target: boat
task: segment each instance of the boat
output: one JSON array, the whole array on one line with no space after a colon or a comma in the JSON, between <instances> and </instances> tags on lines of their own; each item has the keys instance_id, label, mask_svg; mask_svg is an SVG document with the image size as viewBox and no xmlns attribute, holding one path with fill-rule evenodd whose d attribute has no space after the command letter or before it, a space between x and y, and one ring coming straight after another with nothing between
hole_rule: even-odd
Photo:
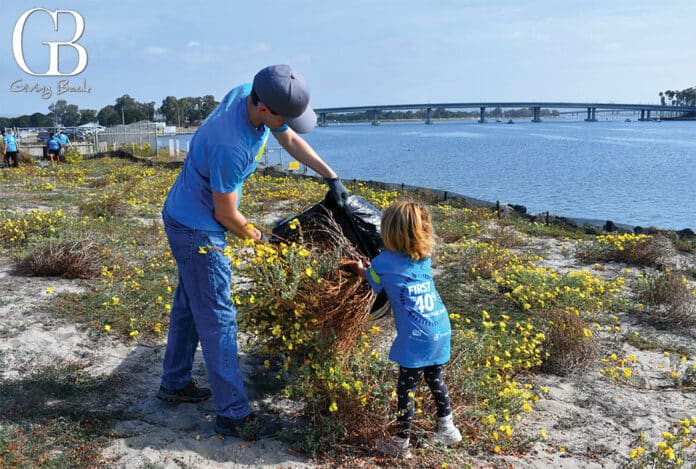
<instances>
[{"instance_id":1,"label":"boat","mask_svg":"<svg viewBox=\"0 0 696 469\"><path fill-rule=\"evenodd\" d=\"M514 122L511 118L507 123L508 124L514 124Z\"/></svg>"},{"instance_id":2,"label":"boat","mask_svg":"<svg viewBox=\"0 0 696 469\"><path fill-rule=\"evenodd\" d=\"M631 121L631 119L630 118L627 118L626 117L625 122L630 123Z\"/></svg>"}]
</instances>

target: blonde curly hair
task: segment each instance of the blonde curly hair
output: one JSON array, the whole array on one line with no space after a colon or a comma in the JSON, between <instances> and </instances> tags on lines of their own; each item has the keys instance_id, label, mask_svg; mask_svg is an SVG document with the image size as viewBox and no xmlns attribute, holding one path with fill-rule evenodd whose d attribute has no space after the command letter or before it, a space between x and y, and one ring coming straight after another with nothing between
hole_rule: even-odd
<instances>
[{"instance_id":1,"label":"blonde curly hair","mask_svg":"<svg viewBox=\"0 0 696 469\"><path fill-rule=\"evenodd\" d=\"M383 211L381 222L381 234L385 247L391 251L406 254L414 261L419 261L423 260L431 255L433 246L433 227L431 217L427 208L415 201L400 201L391 205Z\"/></svg>"}]
</instances>

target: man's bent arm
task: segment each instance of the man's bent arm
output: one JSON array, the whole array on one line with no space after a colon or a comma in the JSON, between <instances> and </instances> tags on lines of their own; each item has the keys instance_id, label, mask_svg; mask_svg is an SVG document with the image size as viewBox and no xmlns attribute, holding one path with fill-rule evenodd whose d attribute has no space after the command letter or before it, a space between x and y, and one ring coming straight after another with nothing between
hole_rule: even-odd
<instances>
[{"instance_id":1,"label":"man's bent arm","mask_svg":"<svg viewBox=\"0 0 696 469\"><path fill-rule=\"evenodd\" d=\"M257 240L261 240L261 232L257 229L250 230L248 227L248 221L244 215L237 210L238 194L236 190L229 193L218 193L213 190L214 212L214 216L216 220L226 228L240 238L251 238Z\"/></svg>"},{"instance_id":2,"label":"man's bent arm","mask_svg":"<svg viewBox=\"0 0 696 469\"><path fill-rule=\"evenodd\" d=\"M336 174L329 165L325 163L309 144L300 136L289 128L282 132L274 132L273 134L276 139L286 151L297 160L313 170L322 177L329 178L337 178Z\"/></svg>"}]
</instances>

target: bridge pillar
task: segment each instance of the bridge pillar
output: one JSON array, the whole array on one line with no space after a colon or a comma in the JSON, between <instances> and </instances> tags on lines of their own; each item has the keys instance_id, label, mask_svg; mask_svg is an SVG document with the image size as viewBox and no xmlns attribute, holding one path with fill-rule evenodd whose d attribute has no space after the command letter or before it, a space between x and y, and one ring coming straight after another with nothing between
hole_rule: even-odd
<instances>
[{"instance_id":1,"label":"bridge pillar","mask_svg":"<svg viewBox=\"0 0 696 469\"><path fill-rule=\"evenodd\" d=\"M484 123L486 122L485 115L485 107L480 107L480 118L478 122L480 123Z\"/></svg>"},{"instance_id":2,"label":"bridge pillar","mask_svg":"<svg viewBox=\"0 0 696 469\"><path fill-rule=\"evenodd\" d=\"M533 117L532 122L536 122L537 123L541 122L540 115L540 109L542 109L538 106L536 106L532 108L533 110Z\"/></svg>"},{"instance_id":3,"label":"bridge pillar","mask_svg":"<svg viewBox=\"0 0 696 469\"><path fill-rule=\"evenodd\" d=\"M425 124L430 125L432 124L431 116L432 110L431 108L427 108L426 111L426 119Z\"/></svg>"},{"instance_id":4,"label":"bridge pillar","mask_svg":"<svg viewBox=\"0 0 696 469\"><path fill-rule=\"evenodd\" d=\"M640 116L639 120L642 121L646 120L645 119L645 111L646 110L642 109L640 111Z\"/></svg>"},{"instance_id":5,"label":"bridge pillar","mask_svg":"<svg viewBox=\"0 0 696 469\"><path fill-rule=\"evenodd\" d=\"M647 113L646 120L650 121L651 119L651 110L647 110Z\"/></svg>"},{"instance_id":6,"label":"bridge pillar","mask_svg":"<svg viewBox=\"0 0 696 469\"><path fill-rule=\"evenodd\" d=\"M377 109L373 109L373 114L372 125L375 126L380 125L380 123L378 119L378 111Z\"/></svg>"},{"instance_id":7,"label":"bridge pillar","mask_svg":"<svg viewBox=\"0 0 696 469\"><path fill-rule=\"evenodd\" d=\"M326 126L326 113L320 113L319 117L319 121L318 125L321 127Z\"/></svg>"},{"instance_id":8,"label":"bridge pillar","mask_svg":"<svg viewBox=\"0 0 696 469\"><path fill-rule=\"evenodd\" d=\"M587 118L584 120L587 122L596 122L596 108L587 107Z\"/></svg>"}]
</instances>

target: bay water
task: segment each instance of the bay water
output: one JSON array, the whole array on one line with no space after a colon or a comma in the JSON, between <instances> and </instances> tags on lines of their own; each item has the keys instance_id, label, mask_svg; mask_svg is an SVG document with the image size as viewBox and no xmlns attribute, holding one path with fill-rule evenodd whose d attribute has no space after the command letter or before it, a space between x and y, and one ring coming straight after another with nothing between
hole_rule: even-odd
<instances>
[{"instance_id":1,"label":"bay water","mask_svg":"<svg viewBox=\"0 0 696 469\"><path fill-rule=\"evenodd\" d=\"M368 123L332 125L317 128L304 137L322 157L344 179L372 180L444 190L487 201L525 205L531 213L549 212L561 216L599 220L611 220L616 223L673 229L696 228L696 121L627 122L621 119L592 122L561 118L535 123L520 118L511 125L489 121L483 125L473 121L435 121L431 126L421 122L385 122L376 127ZM289 156L277 148L277 143L271 137L268 155L270 164L290 161Z\"/></svg>"}]
</instances>

